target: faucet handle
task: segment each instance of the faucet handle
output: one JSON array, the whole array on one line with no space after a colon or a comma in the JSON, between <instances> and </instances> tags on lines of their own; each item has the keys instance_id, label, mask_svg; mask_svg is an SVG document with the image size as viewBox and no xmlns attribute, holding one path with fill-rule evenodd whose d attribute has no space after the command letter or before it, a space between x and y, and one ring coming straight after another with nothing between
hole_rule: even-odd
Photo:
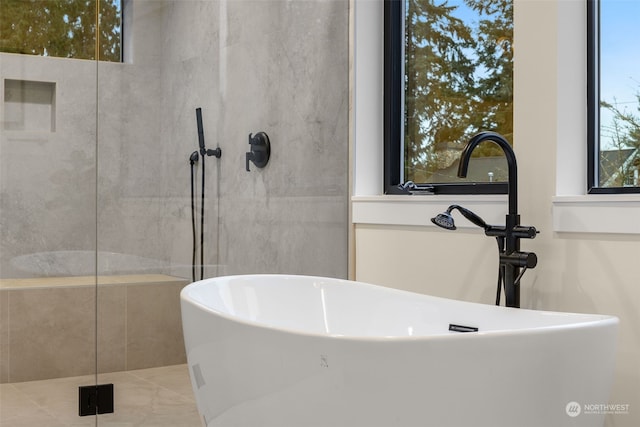
<instances>
[{"instance_id":1,"label":"faucet handle","mask_svg":"<svg viewBox=\"0 0 640 427\"><path fill-rule=\"evenodd\" d=\"M246 157L245 161L246 161L245 167L247 172L250 172L250 161L254 161L255 159L255 152L251 151L252 152L246 152Z\"/></svg>"},{"instance_id":2,"label":"faucet handle","mask_svg":"<svg viewBox=\"0 0 640 427\"><path fill-rule=\"evenodd\" d=\"M516 266L516 267L533 268L537 265L537 255L532 252L523 252L517 251L510 254L499 254L500 264L508 264Z\"/></svg>"},{"instance_id":3,"label":"faucet handle","mask_svg":"<svg viewBox=\"0 0 640 427\"><path fill-rule=\"evenodd\" d=\"M513 228L512 232L515 237L520 238L527 238L531 239L535 238L538 233L539 235L539 231L534 227L532 226L524 226L518 225L514 227Z\"/></svg>"}]
</instances>

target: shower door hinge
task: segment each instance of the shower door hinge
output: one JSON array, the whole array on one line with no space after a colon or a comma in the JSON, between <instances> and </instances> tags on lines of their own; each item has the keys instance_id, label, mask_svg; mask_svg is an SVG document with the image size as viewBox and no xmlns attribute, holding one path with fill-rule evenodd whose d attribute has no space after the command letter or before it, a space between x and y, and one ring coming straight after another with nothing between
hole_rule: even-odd
<instances>
[{"instance_id":1,"label":"shower door hinge","mask_svg":"<svg viewBox=\"0 0 640 427\"><path fill-rule=\"evenodd\" d=\"M101 385L79 386L79 416L86 416L99 414L114 413L114 388L113 384L101 384Z\"/></svg>"}]
</instances>

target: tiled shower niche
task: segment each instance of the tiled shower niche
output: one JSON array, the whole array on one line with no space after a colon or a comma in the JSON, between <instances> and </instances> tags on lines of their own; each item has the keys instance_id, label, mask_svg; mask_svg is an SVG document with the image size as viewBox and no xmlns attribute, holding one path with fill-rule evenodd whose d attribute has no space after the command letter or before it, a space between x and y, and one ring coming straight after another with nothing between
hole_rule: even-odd
<instances>
[{"instance_id":1,"label":"tiled shower niche","mask_svg":"<svg viewBox=\"0 0 640 427\"><path fill-rule=\"evenodd\" d=\"M4 79L4 106L3 129L9 131L22 131L55 132L55 101L56 83L50 82Z\"/></svg>"}]
</instances>

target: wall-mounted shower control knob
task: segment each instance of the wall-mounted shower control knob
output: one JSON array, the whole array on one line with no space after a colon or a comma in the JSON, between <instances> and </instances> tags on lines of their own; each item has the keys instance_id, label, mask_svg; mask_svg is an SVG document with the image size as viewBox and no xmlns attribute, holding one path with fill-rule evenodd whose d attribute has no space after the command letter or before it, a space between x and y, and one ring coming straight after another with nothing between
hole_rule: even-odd
<instances>
[{"instance_id":1,"label":"wall-mounted shower control knob","mask_svg":"<svg viewBox=\"0 0 640 427\"><path fill-rule=\"evenodd\" d=\"M270 157L270 140L266 133L262 132L258 132L255 136L250 133L249 136L250 151L246 153L246 171L250 171L250 162L253 162L256 167L261 168L266 166Z\"/></svg>"}]
</instances>

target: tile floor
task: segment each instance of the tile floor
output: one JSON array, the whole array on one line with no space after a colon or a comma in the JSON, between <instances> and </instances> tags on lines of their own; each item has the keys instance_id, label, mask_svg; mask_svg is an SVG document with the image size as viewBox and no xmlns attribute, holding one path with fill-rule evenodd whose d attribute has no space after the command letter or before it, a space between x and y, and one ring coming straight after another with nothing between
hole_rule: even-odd
<instances>
[{"instance_id":1,"label":"tile floor","mask_svg":"<svg viewBox=\"0 0 640 427\"><path fill-rule=\"evenodd\" d=\"M87 427L91 426L106 427L202 427L191 388L187 365L176 365L163 367L104 374L98 375L98 383L114 383L114 413L85 417L78 417L78 386L95 384L95 375L16 383L0 384L0 427Z\"/></svg>"}]
</instances>

